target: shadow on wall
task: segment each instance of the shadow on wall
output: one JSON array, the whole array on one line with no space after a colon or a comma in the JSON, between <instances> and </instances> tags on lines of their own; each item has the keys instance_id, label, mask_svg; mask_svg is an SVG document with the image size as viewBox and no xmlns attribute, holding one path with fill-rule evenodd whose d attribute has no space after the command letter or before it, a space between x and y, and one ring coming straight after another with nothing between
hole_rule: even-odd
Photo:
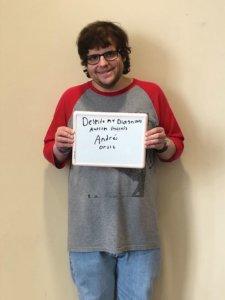
<instances>
[{"instance_id":1,"label":"shadow on wall","mask_svg":"<svg viewBox=\"0 0 225 300\"><path fill-rule=\"evenodd\" d=\"M67 192L68 168L66 168L59 170L49 164L45 171L45 184L44 197L45 229L47 237L47 253L49 256L49 263L50 273L52 277L51 279L54 290L54 300L69 299L76 299L75 295L76 295L70 274L69 261L67 249L67 223L68 217Z\"/></svg>"},{"instance_id":2,"label":"shadow on wall","mask_svg":"<svg viewBox=\"0 0 225 300\"><path fill-rule=\"evenodd\" d=\"M190 210L188 202L189 197L188 193L189 189L189 178L182 166L181 160L167 164L162 164L159 166L158 187L158 201L159 223L161 238L161 248L162 256L161 275L156 285L154 300L180 300L184 299L188 271L191 254L190 251L190 229L189 218Z\"/></svg>"},{"instance_id":3,"label":"shadow on wall","mask_svg":"<svg viewBox=\"0 0 225 300\"><path fill-rule=\"evenodd\" d=\"M187 108L181 100L183 98L172 92L168 99L171 104L170 97L172 97L174 105L171 106L176 108L176 117L183 121L179 122L185 137L185 146L181 159L171 163L158 163L158 203L159 223L161 239L162 264L161 275L156 285L154 300L179 300L186 299L186 288L189 278L192 253L191 241L192 239L191 234L192 226L191 222L192 210L192 205L190 201L191 181L190 177L182 165L182 157L186 160L186 155L190 155L189 151L190 146L189 132L196 132L194 123L192 117ZM187 122L188 129L187 131L185 122Z\"/></svg>"}]
</instances>

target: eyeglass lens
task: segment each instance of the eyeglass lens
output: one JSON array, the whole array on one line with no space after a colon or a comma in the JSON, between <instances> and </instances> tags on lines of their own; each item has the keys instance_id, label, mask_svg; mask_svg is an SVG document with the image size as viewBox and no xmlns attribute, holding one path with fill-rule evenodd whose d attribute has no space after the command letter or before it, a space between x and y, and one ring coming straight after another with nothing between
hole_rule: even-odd
<instances>
[{"instance_id":1,"label":"eyeglass lens","mask_svg":"<svg viewBox=\"0 0 225 300\"><path fill-rule=\"evenodd\" d=\"M120 52L116 51L107 51L107 52L100 54L95 54L87 56L87 60L88 64L96 64L100 61L100 57L103 56L105 60L110 61L114 60L118 57L118 53Z\"/></svg>"}]
</instances>

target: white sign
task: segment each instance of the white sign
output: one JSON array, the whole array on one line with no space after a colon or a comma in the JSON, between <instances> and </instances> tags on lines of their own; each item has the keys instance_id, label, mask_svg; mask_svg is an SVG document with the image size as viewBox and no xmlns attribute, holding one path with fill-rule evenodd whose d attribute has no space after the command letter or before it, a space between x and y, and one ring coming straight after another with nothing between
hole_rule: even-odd
<instances>
[{"instance_id":1,"label":"white sign","mask_svg":"<svg viewBox=\"0 0 225 300\"><path fill-rule=\"evenodd\" d=\"M145 154L144 139L147 126L147 114L143 113L123 113L76 111L73 114L73 127L75 131L75 141L73 147L72 161L73 165L88 166L111 167L138 168L144 168L145 164Z\"/></svg>"}]
</instances>

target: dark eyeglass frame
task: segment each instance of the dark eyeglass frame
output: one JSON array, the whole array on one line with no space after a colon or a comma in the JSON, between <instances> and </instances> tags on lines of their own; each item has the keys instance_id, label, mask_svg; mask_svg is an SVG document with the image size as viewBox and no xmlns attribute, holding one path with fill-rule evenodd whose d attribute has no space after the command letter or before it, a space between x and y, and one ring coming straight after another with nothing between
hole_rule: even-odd
<instances>
[{"instance_id":1,"label":"dark eyeglass frame","mask_svg":"<svg viewBox=\"0 0 225 300\"><path fill-rule=\"evenodd\" d=\"M101 55L102 56L103 56L106 61L112 61L118 58L119 54L120 54L120 50L109 50L111 51L107 51L101 54L94 54L87 56L86 60L87 64L91 65L95 65L99 63Z\"/></svg>"}]
</instances>

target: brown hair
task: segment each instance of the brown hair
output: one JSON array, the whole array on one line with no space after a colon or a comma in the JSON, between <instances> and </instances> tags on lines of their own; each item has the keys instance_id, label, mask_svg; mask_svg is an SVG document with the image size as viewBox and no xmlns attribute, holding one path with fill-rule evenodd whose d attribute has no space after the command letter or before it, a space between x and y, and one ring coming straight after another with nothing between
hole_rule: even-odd
<instances>
[{"instance_id":1,"label":"brown hair","mask_svg":"<svg viewBox=\"0 0 225 300\"><path fill-rule=\"evenodd\" d=\"M112 44L114 44L121 55L123 59L124 63L124 69L123 74L127 74L130 70L130 59L129 54L131 53L131 49L129 46L128 37L125 31L119 26L112 22L106 21L97 21L92 23L91 23L82 29L78 37L77 42L78 52L83 66L87 66L87 55L90 49L99 48L105 48ZM83 71L87 73L88 78L89 76L87 70Z\"/></svg>"}]
</instances>

